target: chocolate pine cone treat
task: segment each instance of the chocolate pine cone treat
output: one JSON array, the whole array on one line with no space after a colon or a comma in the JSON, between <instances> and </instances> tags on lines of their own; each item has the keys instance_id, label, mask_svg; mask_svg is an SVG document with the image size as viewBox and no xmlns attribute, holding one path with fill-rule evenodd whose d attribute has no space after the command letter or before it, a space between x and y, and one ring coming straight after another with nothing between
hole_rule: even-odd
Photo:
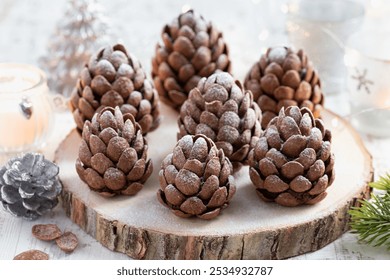
<instances>
[{"instance_id":1,"label":"chocolate pine cone treat","mask_svg":"<svg viewBox=\"0 0 390 280\"><path fill-rule=\"evenodd\" d=\"M159 97L151 81L146 78L145 72L137 58L128 52L123 45L118 44L114 46L102 49L94 56L90 60L81 72L77 85L72 94L70 103L78 130L81 132L85 121L87 120L91 121L95 113L99 113L105 106L114 107L119 106L123 114L131 113L140 125L144 135L153 130L159 125L160 120Z\"/></svg>"},{"instance_id":2,"label":"chocolate pine cone treat","mask_svg":"<svg viewBox=\"0 0 390 280\"><path fill-rule=\"evenodd\" d=\"M162 168L159 173L160 189L157 194L159 201L164 205L171 209L175 215L185 218L193 216L208 220L217 217L223 208L227 207L236 190L230 161L224 155L223 150L218 150L214 143L210 139L203 135L197 135L193 136L187 135L179 140L172 153L167 156L163 161Z\"/></svg>"},{"instance_id":3,"label":"chocolate pine cone treat","mask_svg":"<svg viewBox=\"0 0 390 280\"><path fill-rule=\"evenodd\" d=\"M0 203L6 211L15 216L30 220L34 220L52 210L58 203L58 198L62 190L62 186L58 178L59 168L57 165L46 159L42 154L34 153L28 153L22 156L10 159L0 170Z\"/></svg>"},{"instance_id":4,"label":"chocolate pine cone treat","mask_svg":"<svg viewBox=\"0 0 390 280\"><path fill-rule=\"evenodd\" d=\"M303 204L315 204L326 197L326 189L333 183L335 174L334 167L334 156L331 150L331 132L324 128L323 122L319 119L315 119L308 108L299 109L296 105L286 109L282 108L278 117L272 119L264 133L249 154L250 176L259 196L266 201L273 201L284 206L295 206Z\"/></svg>"},{"instance_id":5,"label":"chocolate pine cone treat","mask_svg":"<svg viewBox=\"0 0 390 280\"><path fill-rule=\"evenodd\" d=\"M198 83L202 77L207 77L217 71L221 71L230 72L230 64L228 48L220 32L216 28L213 24L208 22L201 16L191 10L182 14L173 20L172 23L165 26L162 32L163 45L157 44L155 56L152 61L152 74L155 86L163 102L178 110L183 103L187 98L189 93Z\"/></svg>"},{"instance_id":6,"label":"chocolate pine cone treat","mask_svg":"<svg viewBox=\"0 0 390 280\"><path fill-rule=\"evenodd\" d=\"M246 76L244 84L245 88L252 91L255 100L259 105L263 115L262 122L262 128L265 129L272 118L276 117L282 107L297 106L301 108L306 107L311 110L315 118L319 118L323 107L324 99L321 88L320 80L317 71L302 49L296 53L291 48L281 47L275 47L269 48L265 54L261 56L260 60L254 64Z\"/></svg>"},{"instance_id":7,"label":"chocolate pine cone treat","mask_svg":"<svg viewBox=\"0 0 390 280\"><path fill-rule=\"evenodd\" d=\"M147 158L148 147L145 139L142 135L140 125L135 122L133 115L129 113L123 114L119 108L106 107L99 113L95 114L91 122L86 120L83 128L81 145L79 149L79 156L76 162L76 170L81 179L93 190L104 196L108 197L121 194L124 195L133 195L142 189L144 182L148 179L151 174L153 169L151 160Z\"/></svg>"},{"instance_id":8,"label":"chocolate pine cone treat","mask_svg":"<svg viewBox=\"0 0 390 280\"><path fill-rule=\"evenodd\" d=\"M237 81L228 73L224 72L214 74L208 78L202 78L197 87L190 91L189 99L181 106L180 116L178 121L179 127L178 139L187 134L193 135L198 134L204 134L216 143L217 149L222 149L225 155L235 166L241 163L245 163L250 149L251 144L257 140L261 133L261 112L258 106L254 101L250 91L243 91L241 84Z\"/></svg>"}]
</instances>

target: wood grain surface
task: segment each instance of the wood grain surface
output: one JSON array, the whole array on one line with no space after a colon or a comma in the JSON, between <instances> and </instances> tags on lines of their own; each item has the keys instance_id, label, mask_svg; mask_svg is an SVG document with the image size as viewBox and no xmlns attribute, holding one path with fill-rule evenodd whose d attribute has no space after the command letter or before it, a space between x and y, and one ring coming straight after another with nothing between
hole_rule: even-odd
<instances>
[{"instance_id":1,"label":"wood grain surface","mask_svg":"<svg viewBox=\"0 0 390 280\"><path fill-rule=\"evenodd\" d=\"M161 110L163 117L162 125L154 132L148 134L149 154L153 161L154 171L142 190L136 196L130 197L123 196L107 199L92 191L79 178L74 167L81 138L75 130L71 132L58 148L55 159L61 170L60 178L64 187L62 204L68 216L89 234L109 249L124 253L135 259L282 259L319 249L336 239L348 229L349 216L348 211L358 198L366 197L369 192L367 185L372 179L373 173L371 157L364 147L359 137L350 126L333 113L325 110L323 118L327 127L337 122L338 126L333 129L333 148L336 158L336 180L328 190L328 195L324 201L313 206L289 208L259 200L249 179L247 166L235 174L238 190L229 207L215 220L207 221L196 219L183 219L175 216L157 201L156 192L159 187L158 174L163 158L171 152L176 142L177 122L177 112L163 105Z\"/></svg>"}]
</instances>

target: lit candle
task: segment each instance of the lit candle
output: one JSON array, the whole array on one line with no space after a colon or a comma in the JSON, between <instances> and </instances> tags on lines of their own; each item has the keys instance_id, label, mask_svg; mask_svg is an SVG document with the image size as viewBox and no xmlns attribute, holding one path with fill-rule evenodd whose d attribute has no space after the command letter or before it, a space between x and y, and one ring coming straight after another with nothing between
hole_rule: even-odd
<instances>
[{"instance_id":1,"label":"lit candle","mask_svg":"<svg viewBox=\"0 0 390 280\"><path fill-rule=\"evenodd\" d=\"M19 152L36 149L45 142L52 120L51 114L52 110L48 98L48 90L43 72L32 66L20 64L0 64L0 152L7 153Z\"/></svg>"}]
</instances>

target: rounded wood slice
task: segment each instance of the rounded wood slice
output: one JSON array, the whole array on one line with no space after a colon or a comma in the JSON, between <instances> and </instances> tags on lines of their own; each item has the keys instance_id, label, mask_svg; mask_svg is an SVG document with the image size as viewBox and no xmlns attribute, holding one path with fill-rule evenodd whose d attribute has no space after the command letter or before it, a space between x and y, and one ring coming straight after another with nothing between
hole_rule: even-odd
<instances>
[{"instance_id":1,"label":"rounded wood slice","mask_svg":"<svg viewBox=\"0 0 390 280\"><path fill-rule=\"evenodd\" d=\"M217 218L210 220L180 218L158 202L156 196L159 186L158 173L160 169L156 168L142 190L133 197L121 196L110 198L105 198L92 191L79 178L75 169L75 163L81 138L76 130L72 131L59 147L56 153L56 162L61 169L60 178L63 184L62 203L68 216L77 224L102 244L111 250L122 252L135 259L282 259L317 250L335 240L349 229L349 208L358 204L357 200L370 194L367 185L373 177L372 159L356 132L345 122L336 115L325 110L322 116L326 127L333 131L332 149L335 155L335 169L337 176L332 186L326 190L328 195L318 204L289 208L261 201L255 194L256 190L250 181L248 167L241 168L235 175L237 188L237 192L230 204ZM154 166L160 166L166 155L171 152L176 143L177 123L177 113L163 104L161 108L164 119L159 129L148 135L149 154L152 158ZM336 118L340 125L336 128L332 128L332 122Z\"/></svg>"}]
</instances>

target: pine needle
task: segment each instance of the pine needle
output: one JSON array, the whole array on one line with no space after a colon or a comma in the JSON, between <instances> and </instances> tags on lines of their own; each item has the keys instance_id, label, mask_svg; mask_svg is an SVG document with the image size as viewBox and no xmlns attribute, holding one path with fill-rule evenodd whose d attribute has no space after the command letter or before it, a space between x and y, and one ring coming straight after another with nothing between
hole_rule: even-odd
<instances>
[{"instance_id":1,"label":"pine needle","mask_svg":"<svg viewBox=\"0 0 390 280\"><path fill-rule=\"evenodd\" d=\"M380 190L384 190L385 191L388 193L390 193L390 174L386 174L385 176L381 176L378 181L370 183L370 187Z\"/></svg>"},{"instance_id":2,"label":"pine needle","mask_svg":"<svg viewBox=\"0 0 390 280\"><path fill-rule=\"evenodd\" d=\"M371 200L359 200L362 206L358 207L353 207L349 212L351 216L351 224L352 232L359 234L359 240L366 242L373 246L386 246L389 251L390 249L390 175L388 174L385 176L381 177L378 181L370 183L370 186L376 189L386 191L385 194L379 195L372 195Z\"/></svg>"}]
</instances>

